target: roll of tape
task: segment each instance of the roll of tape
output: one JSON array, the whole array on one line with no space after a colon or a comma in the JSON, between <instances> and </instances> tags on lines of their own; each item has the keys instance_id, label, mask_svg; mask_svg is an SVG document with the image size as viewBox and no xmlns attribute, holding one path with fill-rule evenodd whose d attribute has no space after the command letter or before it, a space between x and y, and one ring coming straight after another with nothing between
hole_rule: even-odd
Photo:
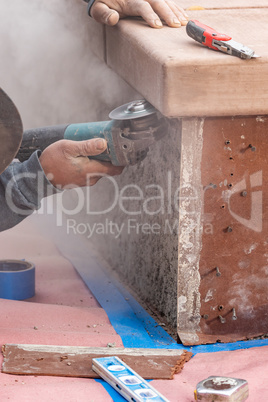
<instances>
[{"instance_id":1,"label":"roll of tape","mask_svg":"<svg viewBox=\"0 0 268 402\"><path fill-rule=\"evenodd\" d=\"M26 261L20 260L0 260L0 298L14 300L22 300L30 298L35 295L35 266L31 263Z\"/></svg>"}]
</instances>

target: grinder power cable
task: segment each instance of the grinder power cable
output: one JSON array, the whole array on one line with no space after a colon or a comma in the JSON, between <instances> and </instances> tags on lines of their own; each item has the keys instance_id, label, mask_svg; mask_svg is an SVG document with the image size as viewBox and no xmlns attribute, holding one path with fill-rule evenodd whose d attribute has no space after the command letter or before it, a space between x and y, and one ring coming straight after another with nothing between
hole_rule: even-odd
<instances>
[{"instance_id":1,"label":"grinder power cable","mask_svg":"<svg viewBox=\"0 0 268 402\"><path fill-rule=\"evenodd\" d=\"M110 162L116 166L122 166L133 165L144 159L148 152L150 146L167 134L169 125L167 120L146 100L137 100L123 105L113 110L109 115L112 120L107 121L83 123L45 127L28 130L23 133L23 138L20 149L16 156L21 162L28 159L32 153L38 150L43 150L51 144L59 140L64 139L78 141L86 140L94 138L104 138L107 142L107 150L101 154L96 156L89 156L90 159L96 159Z\"/></svg>"}]
</instances>

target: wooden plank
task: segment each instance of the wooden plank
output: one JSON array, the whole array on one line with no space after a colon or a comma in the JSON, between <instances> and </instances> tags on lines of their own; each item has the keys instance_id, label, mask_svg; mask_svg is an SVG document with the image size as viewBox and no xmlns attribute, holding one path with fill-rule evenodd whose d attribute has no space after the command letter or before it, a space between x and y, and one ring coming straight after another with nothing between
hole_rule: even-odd
<instances>
[{"instance_id":1,"label":"wooden plank","mask_svg":"<svg viewBox=\"0 0 268 402\"><path fill-rule=\"evenodd\" d=\"M256 0L253 5L252 0L226 0L224 3L220 1L216 2L215 0L203 0L199 2L193 2L193 0L174 0L178 5L186 10L190 13L195 10L200 12L197 15L199 19L205 18L201 11L208 10L245 9L260 8L268 8L267 1L265 0ZM81 3L80 5L81 11L80 19L82 24L85 28L87 32L89 45L87 45L94 54L99 57L102 61L106 61L106 35L109 35L109 31L110 30L106 31L106 27L98 23L93 19L88 17L86 11L85 5Z\"/></svg>"},{"instance_id":2,"label":"wooden plank","mask_svg":"<svg viewBox=\"0 0 268 402\"><path fill-rule=\"evenodd\" d=\"M267 1L265 0L225 0L224 2L217 0L175 0L177 4L185 9L193 8L197 6L202 7L205 9L234 9L239 8L237 9L250 8L267 8L268 6Z\"/></svg>"},{"instance_id":3,"label":"wooden plank","mask_svg":"<svg viewBox=\"0 0 268 402\"><path fill-rule=\"evenodd\" d=\"M262 57L258 59L244 60L205 48L187 36L185 28L173 29L166 27L159 30L148 29L147 25L142 21L132 20L122 20L115 28L107 27L107 64L157 108L160 112L169 117L218 116L266 114L268 99L268 32L267 28L268 8L251 9L217 10L193 11L188 12L190 18L196 18L222 32L231 35L233 39L254 49Z\"/></svg>"},{"instance_id":4,"label":"wooden plank","mask_svg":"<svg viewBox=\"0 0 268 402\"><path fill-rule=\"evenodd\" d=\"M58 346L33 345L5 344L2 348L4 359L2 367L2 372L11 374L34 375L62 376L71 377L84 377L97 378L98 376L92 369L92 358L108 356L118 356L141 376L146 379L172 379L174 375L178 373L182 370L184 363L190 360L192 353L186 351L181 349L147 349L115 348L94 348L80 347Z\"/></svg>"}]
</instances>

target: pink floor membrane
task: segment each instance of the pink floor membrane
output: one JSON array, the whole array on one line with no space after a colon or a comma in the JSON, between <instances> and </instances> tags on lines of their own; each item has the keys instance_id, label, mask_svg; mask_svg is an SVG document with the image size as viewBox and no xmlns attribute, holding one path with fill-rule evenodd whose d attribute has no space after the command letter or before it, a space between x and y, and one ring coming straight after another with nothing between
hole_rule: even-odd
<instances>
[{"instance_id":1,"label":"pink floor membrane","mask_svg":"<svg viewBox=\"0 0 268 402\"><path fill-rule=\"evenodd\" d=\"M121 339L112 326L106 313L100 306L92 294L85 285L70 262L61 255L56 247L48 237L40 234L30 218L14 228L0 234L0 259L25 259L34 263L36 267L36 295L26 301L16 301L0 299L0 345L7 343L15 343L82 346L105 346L109 343L115 343L118 347L123 346ZM172 402L187 402L194 401L194 390L197 383L210 375L221 375L246 379L249 384L250 395L247 401L251 402L268 401L267 371L268 351L268 346L243 350L197 354L185 365L183 371L172 380L153 381L152 385ZM0 373L0 402L8 402L108 402L113 400L101 384L92 379L10 375ZM2 355L0 355L0 364L2 364Z\"/></svg>"},{"instance_id":2,"label":"pink floor membrane","mask_svg":"<svg viewBox=\"0 0 268 402\"><path fill-rule=\"evenodd\" d=\"M115 343L118 347L123 346L120 336L116 334L105 312L100 306L74 269L70 262L61 256L53 243L47 238L40 235L28 219L16 227L0 234L0 259L25 259L34 263L36 267L36 295L26 301L17 301L0 299L0 345L7 343L18 343L35 344L103 347L110 343ZM18 376L0 373L0 401L31 402L87 401L106 402L113 400L101 385L92 379L50 377ZM2 355L0 355L0 363L2 366Z\"/></svg>"},{"instance_id":3,"label":"pink floor membrane","mask_svg":"<svg viewBox=\"0 0 268 402\"><path fill-rule=\"evenodd\" d=\"M249 395L248 402L260 402L268 401L267 371L268 367L268 346L258 347L259 348L244 349L233 351L228 351L212 353L203 353L195 355L184 367L181 373L175 376L174 380L170 381L153 381L152 385L156 388L172 402L187 402L194 401L194 390L197 383L202 380L212 375L216 375L246 379L249 385Z\"/></svg>"}]
</instances>

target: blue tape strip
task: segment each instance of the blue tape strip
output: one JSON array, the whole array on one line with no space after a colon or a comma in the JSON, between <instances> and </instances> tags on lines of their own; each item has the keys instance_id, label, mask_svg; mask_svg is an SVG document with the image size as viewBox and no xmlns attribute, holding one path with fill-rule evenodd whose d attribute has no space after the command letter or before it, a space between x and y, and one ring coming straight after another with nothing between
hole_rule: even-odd
<instances>
[{"instance_id":1,"label":"blue tape strip","mask_svg":"<svg viewBox=\"0 0 268 402\"><path fill-rule=\"evenodd\" d=\"M156 322L143 308L127 290L118 282L113 279L117 288L127 300L127 302L131 307L137 318L142 322L145 329L150 334L154 337L158 348L162 348L162 345L165 344L164 348L175 349L183 349L189 351L193 353L193 355L200 353L209 353L223 351L229 351L241 349L248 349L254 347L268 346L268 339L253 340L245 341L241 341L230 343L217 343L205 345L187 346L175 342L173 338L160 326Z\"/></svg>"},{"instance_id":2,"label":"blue tape strip","mask_svg":"<svg viewBox=\"0 0 268 402\"><path fill-rule=\"evenodd\" d=\"M82 260L72 260L73 264L87 286L92 292L102 307L106 312L113 327L120 336L125 347L145 347L152 348L156 347L155 342L144 327L142 323L124 297L103 271L101 266L93 258L89 258L86 263Z\"/></svg>"},{"instance_id":3,"label":"blue tape strip","mask_svg":"<svg viewBox=\"0 0 268 402\"><path fill-rule=\"evenodd\" d=\"M86 263L82 260L72 260L73 264L87 286L92 292L102 307L106 312L113 327L120 336L125 347L136 347L182 349L190 351L194 354L243 349L261 346L268 345L268 339L259 340L243 341L231 343L220 343L205 345L187 346L177 343L143 308L123 286L113 278L110 278L103 270L102 266L93 258L89 258Z\"/></svg>"},{"instance_id":4,"label":"blue tape strip","mask_svg":"<svg viewBox=\"0 0 268 402\"><path fill-rule=\"evenodd\" d=\"M105 381L101 379L96 379L95 381L101 384L106 390L111 397L113 401L114 402L125 402L126 400L116 391L115 391L113 387Z\"/></svg>"},{"instance_id":5,"label":"blue tape strip","mask_svg":"<svg viewBox=\"0 0 268 402\"><path fill-rule=\"evenodd\" d=\"M200 345L189 347L177 343L143 308L123 286L113 278L109 278L95 259L89 258L86 265L83 260L72 260L72 262L85 283L107 314L111 323L116 331L120 336L125 347L161 348L178 349L182 349L190 351L194 355L198 353L207 353L232 350L243 349L268 345L268 339L260 340L244 341L224 344L220 343L207 345ZM123 402L125 399L119 394L104 380L95 380L101 383L111 397L114 402Z\"/></svg>"}]
</instances>

